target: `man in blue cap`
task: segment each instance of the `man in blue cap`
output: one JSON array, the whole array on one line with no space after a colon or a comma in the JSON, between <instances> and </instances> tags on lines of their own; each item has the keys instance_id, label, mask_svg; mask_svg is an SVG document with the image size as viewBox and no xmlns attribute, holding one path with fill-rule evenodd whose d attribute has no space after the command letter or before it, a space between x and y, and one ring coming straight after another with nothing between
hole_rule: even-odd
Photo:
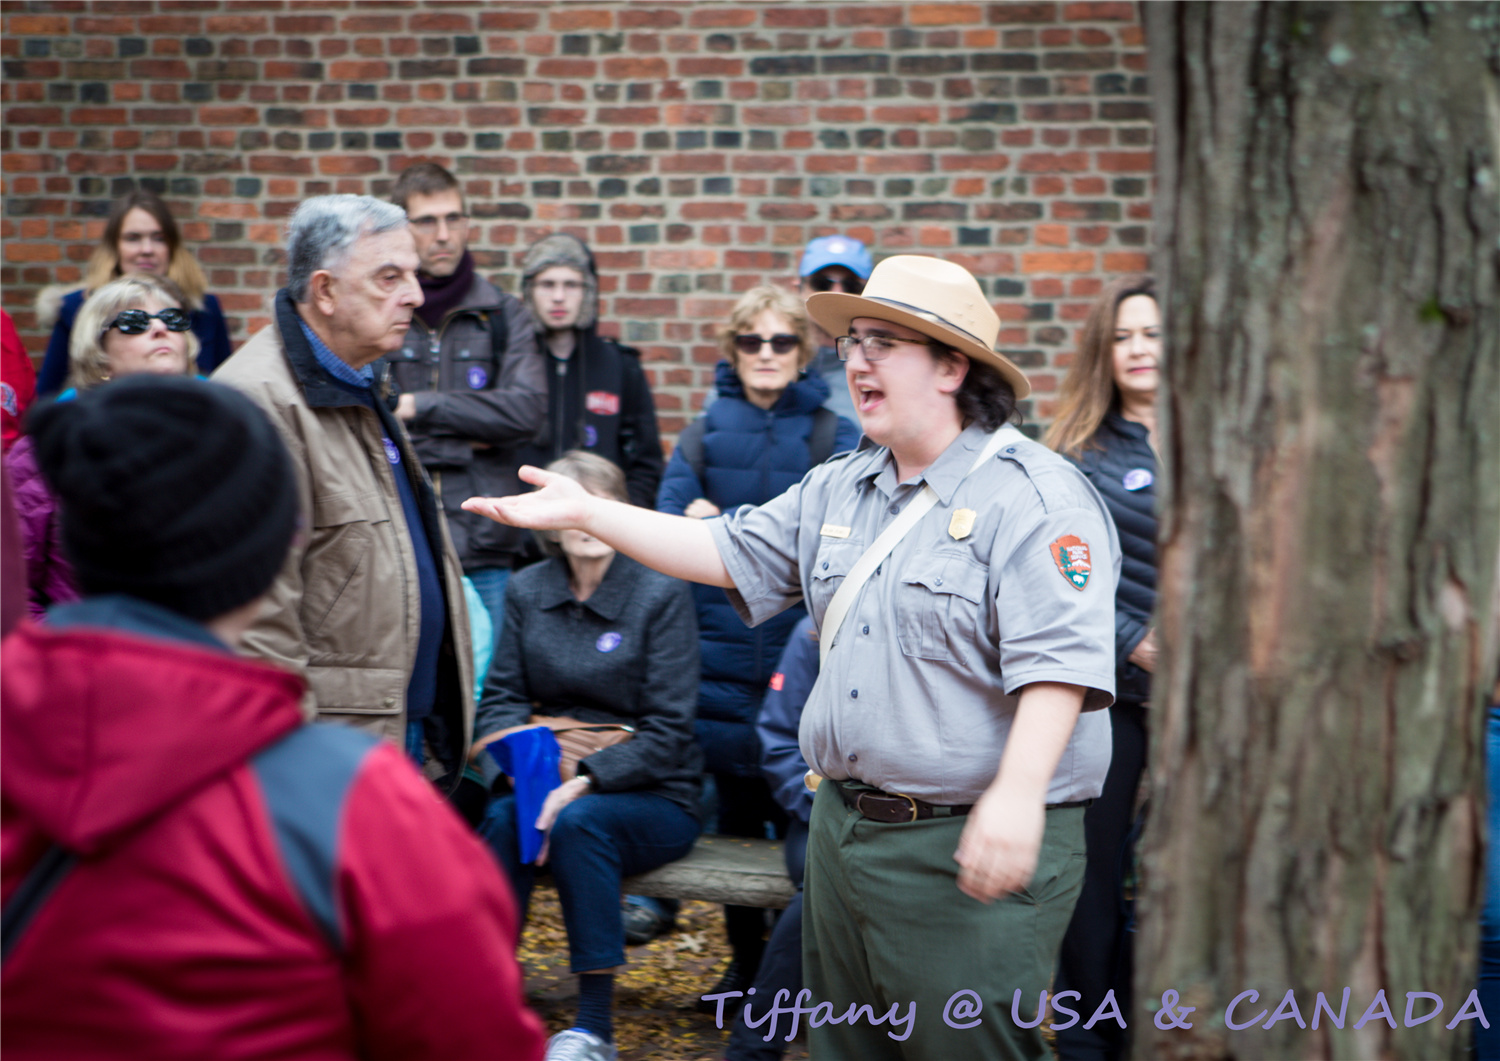
<instances>
[{"instance_id":1,"label":"man in blue cap","mask_svg":"<svg viewBox=\"0 0 1500 1061\"><path fill-rule=\"evenodd\" d=\"M835 235L815 238L806 245L799 267L798 293L804 300L816 293L835 291L859 296L873 268L873 260L864 243L848 236ZM829 385L830 395L823 406L858 423L842 365L838 359L831 339L814 323L814 332L819 352L807 371L823 377Z\"/></svg>"}]
</instances>

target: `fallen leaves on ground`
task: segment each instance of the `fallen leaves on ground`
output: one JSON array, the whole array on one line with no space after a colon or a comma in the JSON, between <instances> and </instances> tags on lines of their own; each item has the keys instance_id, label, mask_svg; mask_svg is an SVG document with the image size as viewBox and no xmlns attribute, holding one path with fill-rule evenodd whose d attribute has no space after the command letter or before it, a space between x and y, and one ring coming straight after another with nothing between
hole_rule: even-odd
<instances>
[{"instance_id":1,"label":"fallen leaves on ground","mask_svg":"<svg viewBox=\"0 0 1500 1061\"><path fill-rule=\"evenodd\" d=\"M728 1038L729 1006L723 1031L716 1028L713 1014L699 1014L694 1007L700 995L711 991L727 968L730 959L721 906L689 900L680 909L674 930L641 947L627 947L627 965L616 973L614 1026L620 1061L712 1061L723 1058ZM572 1026L577 1006L577 978L569 972L566 934L555 889L548 883L539 883L533 892L528 920L519 952L525 973L528 1002L545 1020L550 1034ZM787 1047L787 1061L806 1061L805 1043L794 1042Z\"/></svg>"}]
</instances>

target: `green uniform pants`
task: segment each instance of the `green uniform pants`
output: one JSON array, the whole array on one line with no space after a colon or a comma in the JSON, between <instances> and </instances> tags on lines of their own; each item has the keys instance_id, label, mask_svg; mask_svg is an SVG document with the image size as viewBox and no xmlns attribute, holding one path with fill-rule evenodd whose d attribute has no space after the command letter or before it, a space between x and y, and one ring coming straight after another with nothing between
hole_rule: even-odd
<instances>
[{"instance_id":1,"label":"green uniform pants","mask_svg":"<svg viewBox=\"0 0 1500 1061\"><path fill-rule=\"evenodd\" d=\"M954 854L966 817L944 817L903 824L873 823L846 806L832 783L823 783L816 794L810 826L804 901L804 969L812 1003L832 1003L809 1020L809 1049L815 1061L955 1061L973 1059L1034 1059L1051 1057L1039 1027L1017 1028L1011 1013L1014 990L1021 989L1020 1017L1028 1023L1035 1019L1039 992L1049 989L1062 941L1083 881L1085 850L1082 807L1049 809L1036 874L1025 890L986 905L959 892Z\"/></svg>"}]
</instances>

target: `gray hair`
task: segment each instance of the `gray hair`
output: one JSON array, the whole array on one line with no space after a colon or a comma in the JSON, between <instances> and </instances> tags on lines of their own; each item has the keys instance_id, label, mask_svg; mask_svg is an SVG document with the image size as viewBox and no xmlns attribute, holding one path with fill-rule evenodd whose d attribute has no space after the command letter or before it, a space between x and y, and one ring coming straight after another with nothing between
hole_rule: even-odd
<instances>
[{"instance_id":1,"label":"gray hair","mask_svg":"<svg viewBox=\"0 0 1500 1061\"><path fill-rule=\"evenodd\" d=\"M408 223L406 213L399 207L368 196L340 194L316 197L303 201L287 224L288 289L293 302L306 302L311 277L317 270L332 270L341 264L356 241L366 235L374 235L405 228Z\"/></svg>"}]
</instances>

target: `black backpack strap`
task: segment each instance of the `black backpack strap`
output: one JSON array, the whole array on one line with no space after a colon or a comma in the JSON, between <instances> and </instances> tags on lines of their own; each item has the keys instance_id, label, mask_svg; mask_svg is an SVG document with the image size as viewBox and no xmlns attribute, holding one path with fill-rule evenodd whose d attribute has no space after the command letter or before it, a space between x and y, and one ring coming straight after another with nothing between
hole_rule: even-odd
<instances>
[{"instance_id":1,"label":"black backpack strap","mask_svg":"<svg viewBox=\"0 0 1500 1061\"><path fill-rule=\"evenodd\" d=\"M814 422L809 438L809 450L812 466L824 463L832 454L835 447L839 416L835 412L825 407L819 407L814 414Z\"/></svg>"},{"instance_id":2,"label":"black backpack strap","mask_svg":"<svg viewBox=\"0 0 1500 1061\"><path fill-rule=\"evenodd\" d=\"M706 422L703 416L689 424L680 434L677 446L689 464L698 480L701 487L705 488L706 461L704 443L704 437L706 429Z\"/></svg>"},{"instance_id":3,"label":"black backpack strap","mask_svg":"<svg viewBox=\"0 0 1500 1061\"><path fill-rule=\"evenodd\" d=\"M0 916L0 961L7 961L14 947L47 900L77 862L77 855L54 843L43 854L5 905Z\"/></svg>"},{"instance_id":4,"label":"black backpack strap","mask_svg":"<svg viewBox=\"0 0 1500 1061\"><path fill-rule=\"evenodd\" d=\"M504 308L500 307L492 311L486 311L485 315L489 329L494 370L493 379L497 381L500 377L500 366L508 350L508 328Z\"/></svg>"}]
</instances>

